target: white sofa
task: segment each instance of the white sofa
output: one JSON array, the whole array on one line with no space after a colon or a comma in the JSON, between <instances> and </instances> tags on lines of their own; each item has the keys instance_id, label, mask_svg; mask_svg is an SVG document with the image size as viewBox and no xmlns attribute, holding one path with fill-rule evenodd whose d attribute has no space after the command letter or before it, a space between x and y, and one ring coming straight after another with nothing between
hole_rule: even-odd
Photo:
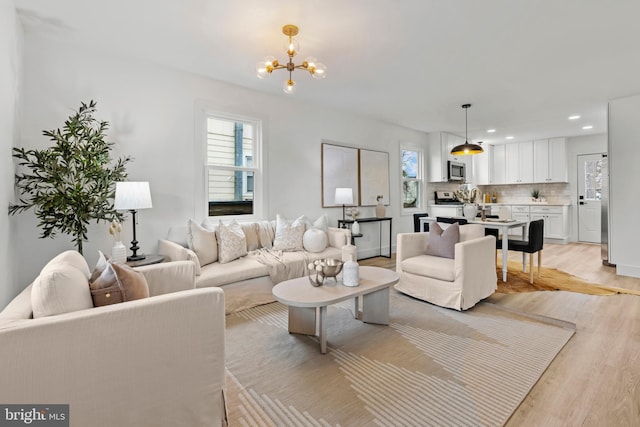
<instances>
[{"instance_id":1,"label":"white sofa","mask_svg":"<svg viewBox=\"0 0 640 427\"><path fill-rule=\"evenodd\" d=\"M473 307L477 302L493 294L497 286L495 246L495 236L484 236L484 227L476 224L460 226L460 242L455 245L455 257L451 259L425 254L429 240L429 232L407 233L398 233L397 238L396 271L400 277L399 282L394 286L397 290L413 297L444 307L463 310Z\"/></svg>"},{"instance_id":2,"label":"white sofa","mask_svg":"<svg viewBox=\"0 0 640 427\"><path fill-rule=\"evenodd\" d=\"M248 255L227 263L214 262L206 265L198 266L195 284L196 288L221 287L225 294L226 314L275 301L272 292L272 287L276 284L270 272L270 267L260 262L257 251L249 251ZM343 246L349 244L351 240L350 229L327 227L328 245L323 251L315 253L304 250L291 252L285 251L278 254L279 262L287 266L297 266L288 272L297 277L307 274L306 267L307 263L314 260L330 258L341 259ZM158 252L172 261L183 260L197 260L195 253L188 249L188 226L179 226L170 228L167 239L158 240Z\"/></svg>"},{"instance_id":3,"label":"white sofa","mask_svg":"<svg viewBox=\"0 0 640 427\"><path fill-rule=\"evenodd\" d=\"M149 298L43 317L33 318L32 291L34 284L30 285L0 313L0 401L4 404L70 404L70 426L214 426L227 425L223 393L225 377L224 366L225 320L223 291L214 288L195 289L195 264L189 260L140 267L149 285Z\"/></svg>"}]
</instances>

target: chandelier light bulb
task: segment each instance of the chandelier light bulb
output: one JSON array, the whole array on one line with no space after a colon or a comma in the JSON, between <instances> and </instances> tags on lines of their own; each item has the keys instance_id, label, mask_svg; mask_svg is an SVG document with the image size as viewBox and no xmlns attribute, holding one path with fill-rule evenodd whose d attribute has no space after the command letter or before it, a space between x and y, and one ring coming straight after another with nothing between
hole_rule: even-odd
<instances>
[{"instance_id":1,"label":"chandelier light bulb","mask_svg":"<svg viewBox=\"0 0 640 427\"><path fill-rule=\"evenodd\" d=\"M286 94L291 94L295 93L296 89L295 82L292 80L290 79L285 81L283 85L283 89Z\"/></svg>"},{"instance_id":2,"label":"chandelier light bulb","mask_svg":"<svg viewBox=\"0 0 640 427\"><path fill-rule=\"evenodd\" d=\"M285 42L284 47L284 48L288 55L292 57L299 53L300 49L300 45L297 39L292 37Z\"/></svg>"},{"instance_id":3,"label":"chandelier light bulb","mask_svg":"<svg viewBox=\"0 0 640 427\"><path fill-rule=\"evenodd\" d=\"M315 62L315 66L313 71L311 71L312 77L316 79L324 79L326 76L326 66L322 63L317 62L316 64Z\"/></svg>"}]
</instances>

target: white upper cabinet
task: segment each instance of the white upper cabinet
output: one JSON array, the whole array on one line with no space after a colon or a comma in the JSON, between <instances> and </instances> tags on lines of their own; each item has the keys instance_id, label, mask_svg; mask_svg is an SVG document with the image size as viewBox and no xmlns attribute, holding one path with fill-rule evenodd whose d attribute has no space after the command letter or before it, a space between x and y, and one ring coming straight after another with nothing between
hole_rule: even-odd
<instances>
[{"instance_id":1,"label":"white upper cabinet","mask_svg":"<svg viewBox=\"0 0 640 427\"><path fill-rule=\"evenodd\" d=\"M473 155L472 158L472 182L476 185L487 185L491 184L491 173L490 175L491 167L491 153L493 146L488 144L483 144L484 153Z\"/></svg>"},{"instance_id":2,"label":"white upper cabinet","mask_svg":"<svg viewBox=\"0 0 640 427\"><path fill-rule=\"evenodd\" d=\"M506 183L506 157L505 144L495 145L492 147L491 156L490 155L491 160L490 164L491 168L491 174L490 172L491 179L490 183L494 185Z\"/></svg>"},{"instance_id":3,"label":"white upper cabinet","mask_svg":"<svg viewBox=\"0 0 640 427\"><path fill-rule=\"evenodd\" d=\"M448 182L448 167L447 162L451 160L465 163L467 166L467 173L470 173L469 170L470 161L466 158L470 156L452 156L450 153L452 148L456 146L464 143L464 138L444 132L433 132L429 134L428 152L428 169L427 174L429 182Z\"/></svg>"},{"instance_id":4,"label":"white upper cabinet","mask_svg":"<svg viewBox=\"0 0 640 427\"><path fill-rule=\"evenodd\" d=\"M524 142L510 143L504 144L506 148L506 184L514 184L529 183L533 182L533 141L526 141Z\"/></svg>"},{"instance_id":5,"label":"white upper cabinet","mask_svg":"<svg viewBox=\"0 0 640 427\"><path fill-rule=\"evenodd\" d=\"M566 147L566 138L553 138L534 141L534 182L540 183L559 182L568 182L567 160Z\"/></svg>"}]
</instances>

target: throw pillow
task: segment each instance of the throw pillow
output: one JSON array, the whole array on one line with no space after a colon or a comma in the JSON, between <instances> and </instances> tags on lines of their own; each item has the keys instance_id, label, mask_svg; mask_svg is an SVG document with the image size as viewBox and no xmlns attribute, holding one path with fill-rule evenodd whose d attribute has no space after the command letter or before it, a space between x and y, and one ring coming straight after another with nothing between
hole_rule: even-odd
<instances>
[{"instance_id":1,"label":"throw pillow","mask_svg":"<svg viewBox=\"0 0 640 427\"><path fill-rule=\"evenodd\" d=\"M271 249L273 245L273 241L275 237L275 229L270 221L260 221L258 225L259 225L259 231L260 245L262 248Z\"/></svg>"},{"instance_id":2,"label":"throw pillow","mask_svg":"<svg viewBox=\"0 0 640 427\"><path fill-rule=\"evenodd\" d=\"M100 276L89 285L91 292L91 296L95 307L135 300L149 297L149 291L148 284L144 275L125 264L118 264L109 262Z\"/></svg>"},{"instance_id":3,"label":"throw pillow","mask_svg":"<svg viewBox=\"0 0 640 427\"><path fill-rule=\"evenodd\" d=\"M194 251L198 258L200 266L203 266L214 262L218 260L218 245L215 232L208 230L191 220L188 220L188 248Z\"/></svg>"},{"instance_id":4,"label":"throw pillow","mask_svg":"<svg viewBox=\"0 0 640 427\"><path fill-rule=\"evenodd\" d=\"M244 223L240 224L241 227L246 239L247 251L255 251L261 247L260 242L259 226L258 223L252 222L250 223Z\"/></svg>"},{"instance_id":5,"label":"throw pillow","mask_svg":"<svg viewBox=\"0 0 640 427\"><path fill-rule=\"evenodd\" d=\"M429 233L426 254L441 257L453 259L455 255L455 244L459 242L460 235L459 230L459 226L457 223L451 225L444 230L440 226L438 223L432 223Z\"/></svg>"},{"instance_id":6,"label":"throw pillow","mask_svg":"<svg viewBox=\"0 0 640 427\"><path fill-rule=\"evenodd\" d=\"M75 251L66 251L51 260L42 270L32 285L31 296L31 302L33 310L33 317L37 318L92 308L91 295L87 286L88 279L90 275L89 269L82 255Z\"/></svg>"},{"instance_id":7,"label":"throw pillow","mask_svg":"<svg viewBox=\"0 0 640 427\"><path fill-rule=\"evenodd\" d=\"M327 234L321 230L316 228L310 228L304 233L303 238L303 245L304 249L310 252L316 253L321 252L325 250L327 246Z\"/></svg>"},{"instance_id":8,"label":"throw pillow","mask_svg":"<svg viewBox=\"0 0 640 427\"><path fill-rule=\"evenodd\" d=\"M234 219L228 226L224 225L221 220L216 232L216 236L218 240L219 247L218 260L221 264L230 262L234 260L247 255L247 245L245 236L239 224Z\"/></svg>"},{"instance_id":9,"label":"throw pillow","mask_svg":"<svg viewBox=\"0 0 640 427\"><path fill-rule=\"evenodd\" d=\"M273 249L287 251L292 251L303 250L303 237L305 230L305 224L298 218L295 225L289 220L278 214L276 221L276 226L275 237L273 245Z\"/></svg>"},{"instance_id":10,"label":"throw pillow","mask_svg":"<svg viewBox=\"0 0 640 427\"><path fill-rule=\"evenodd\" d=\"M293 223L294 226L300 223L305 223L305 229L308 230L312 228L318 229L326 233L328 232L328 224L329 224L327 215L323 213L316 221L312 222L304 215L296 219Z\"/></svg>"},{"instance_id":11,"label":"throw pillow","mask_svg":"<svg viewBox=\"0 0 640 427\"><path fill-rule=\"evenodd\" d=\"M99 255L96 265L89 279L90 283L97 279L102 273L108 264L108 260L106 256L100 251L98 251Z\"/></svg>"}]
</instances>

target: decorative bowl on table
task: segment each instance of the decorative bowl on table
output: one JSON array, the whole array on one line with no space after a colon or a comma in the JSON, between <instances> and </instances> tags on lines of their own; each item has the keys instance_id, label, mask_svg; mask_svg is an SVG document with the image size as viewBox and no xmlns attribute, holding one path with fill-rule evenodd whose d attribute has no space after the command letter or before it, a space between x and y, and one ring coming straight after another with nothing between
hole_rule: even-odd
<instances>
[{"instance_id":1,"label":"decorative bowl on table","mask_svg":"<svg viewBox=\"0 0 640 427\"><path fill-rule=\"evenodd\" d=\"M322 260L317 260L308 264L309 274L309 280L313 287L321 286L326 278L332 278L336 281L336 276L341 272L343 265L343 261L336 259L324 259Z\"/></svg>"}]
</instances>

